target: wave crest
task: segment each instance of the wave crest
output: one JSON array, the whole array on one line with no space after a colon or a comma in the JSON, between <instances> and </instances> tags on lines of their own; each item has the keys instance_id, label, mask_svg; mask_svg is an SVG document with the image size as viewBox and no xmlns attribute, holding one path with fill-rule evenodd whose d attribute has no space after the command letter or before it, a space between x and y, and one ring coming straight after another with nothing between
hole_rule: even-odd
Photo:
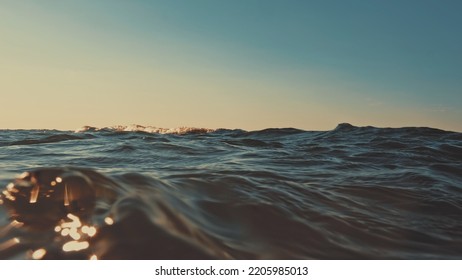
<instances>
[{"instance_id":1,"label":"wave crest","mask_svg":"<svg viewBox=\"0 0 462 280\"><path fill-rule=\"evenodd\" d=\"M189 127L165 128L156 127L152 126L145 126L133 124L134 125L118 125L100 128L91 126L83 126L82 128L75 130L76 133L87 132L105 131L112 132L144 132L148 133L169 134L201 134L215 132L216 129L203 128Z\"/></svg>"}]
</instances>

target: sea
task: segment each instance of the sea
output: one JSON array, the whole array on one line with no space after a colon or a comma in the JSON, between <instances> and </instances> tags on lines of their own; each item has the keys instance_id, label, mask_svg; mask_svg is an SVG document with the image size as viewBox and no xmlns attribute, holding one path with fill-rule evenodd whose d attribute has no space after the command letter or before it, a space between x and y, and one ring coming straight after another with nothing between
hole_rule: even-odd
<instances>
[{"instance_id":1,"label":"sea","mask_svg":"<svg viewBox=\"0 0 462 280\"><path fill-rule=\"evenodd\" d=\"M0 130L0 259L318 259L322 260L339 259L462 259L462 133L423 127L388 128L358 127L344 123L329 131L308 131L291 128L270 128L257 131L193 128L163 129L136 125L99 128L86 126L76 131L44 130Z\"/></svg>"}]
</instances>

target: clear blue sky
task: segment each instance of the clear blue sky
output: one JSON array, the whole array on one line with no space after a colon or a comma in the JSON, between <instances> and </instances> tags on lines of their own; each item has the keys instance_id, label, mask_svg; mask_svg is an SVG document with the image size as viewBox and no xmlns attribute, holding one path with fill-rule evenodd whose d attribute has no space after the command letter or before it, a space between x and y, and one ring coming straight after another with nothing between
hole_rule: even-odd
<instances>
[{"instance_id":1,"label":"clear blue sky","mask_svg":"<svg viewBox=\"0 0 462 280\"><path fill-rule=\"evenodd\" d=\"M220 1L208 0L128 1L106 0L54 1L0 1L0 93L3 107L0 113L0 128L47 128L72 129L87 125L104 126L133 123L163 127L189 126L258 129L269 127L294 127L317 130L332 129L337 123L348 122L357 125L392 126L426 126L462 131L462 16L462 1L307 1L240 0Z\"/></svg>"}]
</instances>

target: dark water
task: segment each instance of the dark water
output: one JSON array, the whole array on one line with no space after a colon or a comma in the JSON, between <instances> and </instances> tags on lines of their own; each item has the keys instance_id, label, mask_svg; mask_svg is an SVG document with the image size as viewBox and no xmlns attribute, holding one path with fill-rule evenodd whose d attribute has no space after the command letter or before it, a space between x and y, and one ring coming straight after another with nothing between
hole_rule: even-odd
<instances>
[{"instance_id":1,"label":"dark water","mask_svg":"<svg viewBox=\"0 0 462 280\"><path fill-rule=\"evenodd\" d=\"M427 128L384 129L343 124L330 131L314 132L291 129L268 129L260 131L185 129L163 134L140 127L130 132L125 128L97 130L89 127L79 132L47 130L0 130L0 182L4 187L0 203L0 258L20 259L29 258L172 259L462 259L462 134Z\"/></svg>"}]
</instances>

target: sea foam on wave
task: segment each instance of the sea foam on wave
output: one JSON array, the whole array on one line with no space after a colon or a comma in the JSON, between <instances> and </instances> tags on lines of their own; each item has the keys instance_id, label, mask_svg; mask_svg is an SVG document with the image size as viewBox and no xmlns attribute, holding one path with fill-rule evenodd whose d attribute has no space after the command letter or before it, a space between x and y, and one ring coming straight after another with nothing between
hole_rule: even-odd
<instances>
[{"instance_id":1,"label":"sea foam on wave","mask_svg":"<svg viewBox=\"0 0 462 280\"><path fill-rule=\"evenodd\" d=\"M145 126L133 124L131 125L118 125L100 128L91 126L84 126L74 132L78 133L82 132L101 131L128 132L145 132L149 133L170 134L177 134L200 133L208 133L216 131L216 129L203 128L189 127L165 128L161 128L152 126Z\"/></svg>"}]
</instances>

